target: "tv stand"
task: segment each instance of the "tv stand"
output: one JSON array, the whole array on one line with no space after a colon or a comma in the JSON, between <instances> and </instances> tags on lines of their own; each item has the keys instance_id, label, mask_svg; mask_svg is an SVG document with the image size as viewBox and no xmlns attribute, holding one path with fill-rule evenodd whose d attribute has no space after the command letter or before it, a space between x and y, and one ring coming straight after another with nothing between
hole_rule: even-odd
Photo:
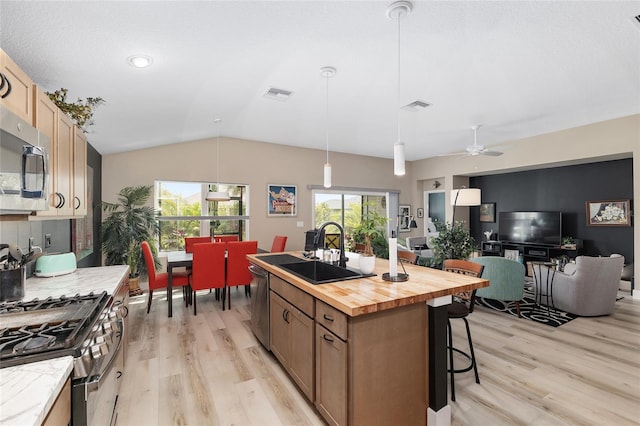
<instances>
[{"instance_id":1,"label":"tv stand","mask_svg":"<svg viewBox=\"0 0 640 426\"><path fill-rule=\"evenodd\" d=\"M521 243L516 243L497 241L483 241L481 245L482 256L505 256L505 250L512 250L518 252L517 259L526 264L526 262L550 262L552 258L558 257L564 255L574 259L578 254L578 248L567 249L561 246L550 246Z\"/></svg>"}]
</instances>

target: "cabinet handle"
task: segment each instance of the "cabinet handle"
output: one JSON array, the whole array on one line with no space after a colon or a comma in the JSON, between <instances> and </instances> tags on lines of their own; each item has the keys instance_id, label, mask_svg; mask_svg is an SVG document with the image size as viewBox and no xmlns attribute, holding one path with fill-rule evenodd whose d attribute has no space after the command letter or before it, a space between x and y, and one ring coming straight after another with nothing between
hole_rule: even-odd
<instances>
[{"instance_id":1,"label":"cabinet handle","mask_svg":"<svg viewBox=\"0 0 640 426\"><path fill-rule=\"evenodd\" d=\"M323 333L323 338L325 341L333 343L334 341L334 340L330 335L324 334Z\"/></svg>"},{"instance_id":2,"label":"cabinet handle","mask_svg":"<svg viewBox=\"0 0 640 426\"><path fill-rule=\"evenodd\" d=\"M323 318L328 321L332 322L335 320L332 317L327 315L328 314L323 314Z\"/></svg>"},{"instance_id":3,"label":"cabinet handle","mask_svg":"<svg viewBox=\"0 0 640 426\"><path fill-rule=\"evenodd\" d=\"M63 194L61 193L57 193L60 198L60 201L56 207L56 208L60 208L63 207L66 202L66 200Z\"/></svg>"},{"instance_id":4,"label":"cabinet handle","mask_svg":"<svg viewBox=\"0 0 640 426\"><path fill-rule=\"evenodd\" d=\"M122 377L123 373L121 371L117 371L116 376L117 379L120 379Z\"/></svg>"},{"instance_id":5,"label":"cabinet handle","mask_svg":"<svg viewBox=\"0 0 640 426\"><path fill-rule=\"evenodd\" d=\"M74 198L77 202L77 206L75 206L75 210L78 210L80 208L81 204L81 200L78 198L80 197L74 196Z\"/></svg>"},{"instance_id":6,"label":"cabinet handle","mask_svg":"<svg viewBox=\"0 0 640 426\"><path fill-rule=\"evenodd\" d=\"M5 78L3 74L1 72L0 74L0 90L1 92L5 85Z\"/></svg>"},{"instance_id":7,"label":"cabinet handle","mask_svg":"<svg viewBox=\"0 0 640 426\"><path fill-rule=\"evenodd\" d=\"M2 74L3 81L6 82L7 86L7 89L5 93L0 96L0 98L4 99L5 98L11 93L12 89L12 87L10 81L7 77Z\"/></svg>"},{"instance_id":8,"label":"cabinet handle","mask_svg":"<svg viewBox=\"0 0 640 426\"><path fill-rule=\"evenodd\" d=\"M289 311L285 309L282 314L283 319L288 325L289 323Z\"/></svg>"}]
</instances>

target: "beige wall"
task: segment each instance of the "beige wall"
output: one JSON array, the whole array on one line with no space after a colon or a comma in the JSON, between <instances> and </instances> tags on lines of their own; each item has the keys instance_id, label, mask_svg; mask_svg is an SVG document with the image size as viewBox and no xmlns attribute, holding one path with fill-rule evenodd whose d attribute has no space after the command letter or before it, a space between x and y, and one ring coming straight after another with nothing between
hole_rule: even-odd
<instances>
[{"instance_id":1,"label":"beige wall","mask_svg":"<svg viewBox=\"0 0 640 426\"><path fill-rule=\"evenodd\" d=\"M300 250L304 248L304 231L312 228L311 190L307 190L307 185L323 185L323 166L326 160L325 151L220 137L220 182L250 184L249 210L251 218L249 228L250 238L258 240L260 248L270 248L273 236L279 234L288 236L287 249ZM103 156L103 197L105 201L114 201L118 191L125 186L140 185L152 185L155 180L170 180L212 182L216 181L215 139L209 139ZM405 189L410 181L410 164L406 165L408 174L401 178L394 176L392 160L346 154L330 153L334 186L401 190L400 204L409 204L412 196ZM298 216L283 218L267 217L267 186L269 184L292 184L298 186ZM304 222L302 227L296 226L299 221Z\"/></svg>"},{"instance_id":2,"label":"beige wall","mask_svg":"<svg viewBox=\"0 0 640 426\"><path fill-rule=\"evenodd\" d=\"M467 183L467 176L549 167L619 158L633 157L634 171L634 200L640 200L640 114L626 117L504 143L501 147L505 154L499 157L435 157L407 163L407 175L401 178L394 177L392 160L346 154L330 153L330 160L333 166L333 186L341 186L400 190L400 204L411 204L414 215L416 208L423 206L423 191L432 189L433 179L440 181L447 195L447 216L451 217L448 197L451 190ZM324 151L227 138L220 138L220 178L222 182L250 184L250 237L258 240L261 247L269 248L274 234L289 235L288 249L303 248L303 232L311 227L311 194L306 185L322 185L322 169L325 159ZM121 187L142 184L153 184L155 179L215 182L215 138L103 156L103 199L113 201ZM266 211L266 187L268 183L297 185L299 193L299 212L297 217L285 218L268 218ZM640 246L640 227L634 226L634 253ZM456 217L464 220L469 208L457 208ZM422 223L418 220L419 228L406 236L423 234ZM297 227L298 220L303 222L303 227ZM636 267L636 281L640 275Z\"/></svg>"}]
</instances>

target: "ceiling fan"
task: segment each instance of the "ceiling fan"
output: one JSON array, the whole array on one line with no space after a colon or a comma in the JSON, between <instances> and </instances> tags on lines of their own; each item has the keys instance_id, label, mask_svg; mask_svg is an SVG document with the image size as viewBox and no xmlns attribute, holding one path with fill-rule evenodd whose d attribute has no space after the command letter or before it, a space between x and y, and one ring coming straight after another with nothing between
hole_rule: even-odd
<instances>
[{"instance_id":1,"label":"ceiling fan","mask_svg":"<svg viewBox=\"0 0 640 426\"><path fill-rule=\"evenodd\" d=\"M443 155L463 155L474 156L478 155L495 156L499 156L503 154L502 152L490 150L483 146L477 144L477 130L482 126L478 125L475 125L471 127L474 132L474 143L467 146L465 151L461 152L453 153Z\"/></svg>"}]
</instances>

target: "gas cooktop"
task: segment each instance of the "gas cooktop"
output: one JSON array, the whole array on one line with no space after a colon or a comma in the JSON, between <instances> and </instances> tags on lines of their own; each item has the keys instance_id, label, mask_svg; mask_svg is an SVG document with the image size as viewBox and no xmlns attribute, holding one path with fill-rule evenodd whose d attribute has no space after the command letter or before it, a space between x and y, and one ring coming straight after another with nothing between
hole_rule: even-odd
<instances>
[{"instance_id":1,"label":"gas cooktop","mask_svg":"<svg viewBox=\"0 0 640 426\"><path fill-rule=\"evenodd\" d=\"M104 292L99 294L78 295L70 297L50 298L39 300L0 303L0 368L6 367L68 355L78 357L80 353L83 343L91 331L109 300L108 294Z\"/></svg>"}]
</instances>

